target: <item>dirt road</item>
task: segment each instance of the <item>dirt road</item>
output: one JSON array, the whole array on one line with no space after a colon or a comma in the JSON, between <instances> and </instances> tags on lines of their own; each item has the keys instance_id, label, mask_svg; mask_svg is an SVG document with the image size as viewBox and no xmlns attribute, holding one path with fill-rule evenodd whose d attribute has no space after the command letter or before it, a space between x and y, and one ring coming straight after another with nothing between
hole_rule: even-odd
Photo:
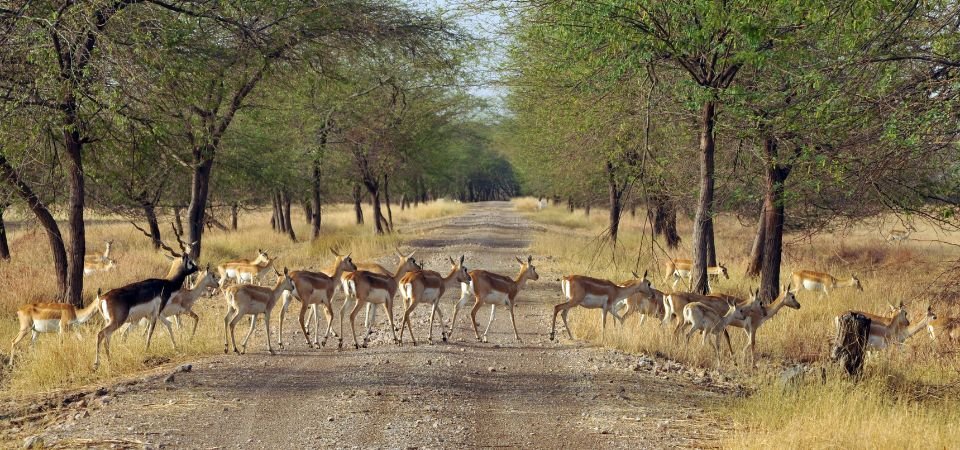
<instances>
[{"instance_id":1,"label":"dirt road","mask_svg":"<svg viewBox=\"0 0 960 450\"><path fill-rule=\"evenodd\" d=\"M380 334L367 349L309 349L295 330L295 319L285 326L287 349L276 356L266 354L261 331L245 356L225 355L196 361L189 373L176 373L172 381L156 375L130 385L119 385L85 396L87 408L40 434L46 444L76 445L93 442L168 448L463 447L528 447L551 448L717 446L716 417L704 411L723 397L718 388L703 387L673 363L612 352L569 341L554 343L547 340L551 308L559 299L558 274L543 257L533 256L541 277L520 294L517 319L523 343L515 342L507 311L499 311L487 344L478 343L462 313L451 343L426 345L426 308L422 308L413 323L422 345L397 347ZM403 231L417 236L411 244L428 268L446 271L446 255L466 254L466 265L515 275L518 266L513 257L523 255L536 227L512 211L508 202L473 205L464 216L419 224ZM448 294L442 303L449 324L455 294ZM488 315L485 307L477 317L484 326Z\"/></svg>"}]
</instances>

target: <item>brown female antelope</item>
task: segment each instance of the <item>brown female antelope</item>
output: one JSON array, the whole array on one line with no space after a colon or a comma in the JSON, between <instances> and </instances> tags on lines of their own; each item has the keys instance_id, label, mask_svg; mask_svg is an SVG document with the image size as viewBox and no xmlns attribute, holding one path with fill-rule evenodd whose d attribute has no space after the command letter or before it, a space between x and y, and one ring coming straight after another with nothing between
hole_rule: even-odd
<instances>
[{"instance_id":1,"label":"brown female antelope","mask_svg":"<svg viewBox=\"0 0 960 450\"><path fill-rule=\"evenodd\" d=\"M640 292L634 294L618 304L618 308L626 308L621 316L623 321L625 321L634 314L640 314L639 325L641 326L647 316L661 318L664 316L664 305L663 301L665 294L655 288L651 288L652 295L647 295L646 293Z\"/></svg>"},{"instance_id":2,"label":"brown female antelope","mask_svg":"<svg viewBox=\"0 0 960 450\"><path fill-rule=\"evenodd\" d=\"M356 271L357 267L353 262L350 255L342 256L331 250L335 257L334 263L328 273L304 271L294 271L289 274L296 290L296 295L288 291L284 292L283 304L280 311L278 335L278 346L282 349L284 345L282 339L282 329L286 311L292 298L297 298L301 303L299 322L308 346L319 348L325 345L332 331L333 313L332 303L333 297L340 282L340 278L343 273ZM316 318L313 343L311 343L304 317L311 308ZM322 306L328 325L322 342L318 342L320 321L319 319L318 306Z\"/></svg>"},{"instance_id":3,"label":"brown female antelope","mask_svg":"<svg viewBox=\"0 0 960 450\"><path fill-rule=\"evenodd\" d=\"M116 261L112 259L108 259L101 261L85 261L83 271L84 276L89 276L99 272L107 272L116 268Z\"/></svg>"},{"instance_id":4,"label":"brown female antelope","mask_svg":"<svg viewBox=\"0 0 960 450\"><path fill-rule=\"evenodd\" d=\"M62 338L63 333L72 326L85 323L91 319L99 309L99 291L98 296L85 308L78 310L71 304L61 303L34 303L21 306L17 311L17 315L20 326L19 332L12 342L8 365L12 365L17 344L23 340L27 334L32 332L31 342L34 343L40 333L58 332ZM80 336L79 331L77 331L78 339Z\"/></svg>"},{"instance_id":5,"label":"brown female antelope","mask_svg":"<svg viewBox=\"0 0 960 450\"><path fill-rule=\"evenodd\" d=\"M744 305L739 305L734 301L728 299L726 313L722 315L716 311L714 307L699 302L695 302L685 305L682 312L685 325L689 325L690 329L686 334L687 344L693 333L699 330L703 331L705 341L707 333L715 335L714 348L716 352L718 367L722 363L721 359L720 342L721 334L731 322L736 320L743 321L747 319Z\"/></svg>"},{"instance_id":6,"label":"brown female antelope","mask_svg":"<svg viewBox=\"0 0 960 450\"><path fill-rule=\"evenodd\" d=\"M848 279L844 280L838 279L827 273L805 270L800 270L792 273L792 285L796 286L794 292L796 293L801 290L820 291L821 297L828 296L831 291L837 288L848 287L853 287L862 292L863 290L862 284L855 274Z\"/></svg>"},{"instance_id":7,"label":"brown female antelope","mask_svg":"<svg viewBox=\"0 0 960 450\"><path fill-rule=\"evenodd\" d=\"M903 343L910 333L909 327L910 323L907 317L907 312L902 302L893 316L886 320L871 320L866 350L881 350L886 348L892 344L898 345ZM859 311L852 310L835 317L834 322L839 334L839 329L841 325L840 319L844 314L855 313L863 315L868 317L873 316Z\"/></svg>"},{"instance_id":8,"label":"brown female antelope","mask_svg":"<svg viewBox=\"0 0 960 450\"><path fill-rule=\"evenodd\" d=\"M296 288L288 273L286 266L282 274L273 269L277 276L277 280L273 288L250 285L234 285L224 290L224 294L227 305L227 312L224 318L225 344L224 353L229 353L229 343L233 343L233 351L238 354L245 354L248 342L256 326L258 315L263 314L267 333L267 344L268 350L271 355L275 354L271 342L270 317L272 310L284 291L291 291L296 295ZM242 344L243 351L238 350L235 339L235 329L238 322L247 315L251 315L251 327Z\"/></svg>"},{"instance_id":9,"label":"brown female antelope","mask_svg":"<svg viewBox=\"0 0 960 450\"><path fill-rule=\"evenodd\" d=\"M209 290L218 288L219 284L219 279L217 274L213 273L208 264L205 270L198 274L198 279L191 288L180 289L173 294L158 319L169 331L173 328L167 318L174 317L178 324L178 328L183 328L180 319L180 315L189 315L194 321L191 337L195 336L199 321L199 317L192 309L199 298ZM125 337L135 325L131 323L124 332ZM144 325L146 318L140 320L140 325Z\"/></svg>"},{"instance_id":10,"label":"brown female antelope","mask_svg":"<svg viewBox=\"0 0 960 450\"><path fill-rule=\"evenodd\" d=\"M85 255L84 260L85 264L90 263L106 262L110 259L111 247L112 249L113 240L106 240L105 243L105 251L101 254L93 254Z\"/></svg>"},{"instance_id":11,"label":"brown female antelope","mask_svg":"<svg viewBox=\"0 0 960 450\"><path fill-rule=\"evenodd\" d=\"M383 306L387 315L394 342L399 343L397 336L393 315L393 301L399 287L399 280L407 274L404 270L408 261L413 262L415 271L422 270L412 258L408 258L391 277L364 270L360 270L348 273L344 277L344 283L343 287L346 297L341 313L341 333L338 346L342 349L343 335L343 321L347 306L352 298L355 303L350 315L351 328L356 350L361 347L357 340L355 328L355 319L362 307L368 304L379 304ZM366 348L373 328L367 325L362 347Z\"/></svg>"},{"instance_id":12,"label":"brown female antelope","mask_svg":"<svg viewBox=\"0 0 960 450\"><path fill-rule=\"evenodd\" d=\"M554 341L557 315L560 313L569 338L573 339L566 317L571 309L578 306L588 309L601 309L601 342L605 344L605 327L607 314L611 313L618 322L624 320L619 316L614 308L617 303L637 293L642 293L649 296L653 295L650 283L646 278L647 273L645 272L643 278L636 277L636 273L632 274L641 281L619 285L607 280L578 275L564 276L561 282L562 291L566 301L555 306L552 321L551 331L549 339Z\"/></svg>"},{"instance_id":13,"label":"brown female antelope","mask_svg":"<svg viewBox=\"0 0 960 450\"><path fill-rule=\"evenodd\" d=\"M469 272L470 282L461 284L462 294L455 307L448 339L452 336L458 312L470 299L474 299L474 304L471 310L471 320L477 339L482 342L487 342L487 334L493 321L496 305L508 307L517 342L522 342L516 326L514 309L518 293L525 285L527 281L537 281L539 277L532 262L532 256L528 256L527 262L516 258L521 267L519 273L515 279L483 270L474 270ZM482 338L479 333L476 315L481 306L489 304L491 308L491 314L486 328Z\"/></svg>"},{"instance_id":14,"label":"brown female antelope","mask_svg":"<svg viewBox=\"0 0 960 450\"><path fill-rule=\"evenodd\" d=\"M398 259L398 269L404 274L416 270L417 265L413 257L416 252L415 250L405 256L397 247L395 254ZM389 277L393 277L395 274L380 264L367 262L356 263L357 270L367 271ZM372 327L376 320L376 310L372 303L368 303L366 307L364 322L364 327L368 328ZM340 276L341 284L345 294L341 313L348 308L346 302L351 298L346 295L346 278L349 273L345 272Z\"/></svg>"},{"instance_id":15,"label":"brown female antelope","mask_svg":"<svg viewBox=\"0 0 960 450\"><path fill-rule=\"evenodd\" d=\"M789 283L787 287L784 291L781 284L781 294L772 302L770 307L765 310L765 314L760 314L755 310L747 310L746 313L749 316L750 320L744 330L746 332L748 341L744 348L744 355L746 356L748 349L751 359L751 364L754 368L756 364L755 350L757 329L781 311L784 306L798 311L801 307L794 294L790 289ZM733 352L730 341L729 334L725 334L728 347Z\"/></svg>"},{"instance_id":16,"label":"brown female antelope","mask_svg":"<svg viewBox=\"0 0 960 450\"><path fill-rule=\"evenodd\" d=\"M939 336L945 336L951 341L956 341L960 340L960 318L956 317L949 317L945 315L941 317L936 317L928 322L927 327L928 332L932 340L937 340ZM932 314L932 310L928 308L928 315Z\"/></svg>"},{"instance_id":17,"label":"brown female antelope","mask_svg":"<svg viewBox=\"0 0 960 450\"><path fill-rule=\"evenodd\" d=\"M96 354L93 368L99 367L101 342L104 344L107 357L110 357L109 347L112 334L121 326L126 323L134 323L145 317L151 320L148 330L146 347L148 350L159 314L166 306L170 297L177 291L181 289L187 276L197 271L197 264L185 253L182 257L181 269L173 279L148 279L111 290L101 297L101 311L107 322L106 326L98 333ZM174 340L171 332L170 339Z\"/></svg>"},{"instance_id":18,"label":"brown female antelope","mask_svg":"<svg viewBox=\"0 0 960 450\"><path fill-rule=\"evenodd\" d=\"M679 258L672 260L668 260L666 264L666 281L673 279L672 289L676 289L677 284L683 279L690 281L693 263L690 259ZM726 267L719 263L718 266L708 266L707 273L710 279L719 279L720 275L729 280L729 275Z\"/></svg>"},{"instance_id":19,"label":"brown female antelope","mask_svg":"<svg viewBox=\"0 0 960 450\"><path fill-rule=\"evenodd\" d=\"M899 229L895 228L890 230L887 240L889 242L894 242L901 243L906 240L908 240L911 234L917 230L913 226L908 224L905 229Z\"/></svg>"},{"instance_id":20,"label":"brown female antelope","mask_svg":"<svg viewBox=\"0 0 960 450\"><path fill-rule=\"evenodd\" d=\"M401 295L403 299L405 308L400 327L400 344L402 345L404 330L404 326L410 329L410 334L413 345L417 345L413 332L410 320L410 315L419 303L431 305L431 314L429 327L428 342L433 343L432 337L434 318L439 314L442 340L447 342L447 335L443 323L442 312L439 307L439 302L446 290L470 281L470 277L466 269L463 265L464 258L462 254L458 262L450 257L451 269L450 273L445 277L434 271L426 270L408 273L400 280Z\"/></svg>"},{"instance_id":21,"label":"brown female antelope","mask_svg":"<svg viewBox=\"0 0 960 450\"><path fill-rule=\"evenodd\" d=\"M226 282L232 279L236 280L238 284L251 283L255 281L261 276L266 274L272 267L272 265L276 258L269 258L268 253L259 249L257 258L252 261L244 259L229 261L218 266L218 271L220 278L220 288L222 289Z\"/></svg>"}]
</instances>

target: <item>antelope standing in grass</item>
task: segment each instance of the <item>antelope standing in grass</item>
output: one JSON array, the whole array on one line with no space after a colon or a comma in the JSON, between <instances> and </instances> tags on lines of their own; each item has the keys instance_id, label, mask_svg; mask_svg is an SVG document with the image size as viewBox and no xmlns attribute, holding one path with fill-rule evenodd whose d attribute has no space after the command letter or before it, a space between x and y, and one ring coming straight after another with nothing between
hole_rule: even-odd
<instances>
[{"instance_id":1,"label":"antelope standing in grass","mask_svg":"<svg viewBox=\"0 0 960 450\"><path fill-rule=\"evenodd\" d=\"M687 344L693 333L699 330L703 331L705 341L707 333L716 336L713 345L716 352L718 367L722 364L721 358L720 343L721 334L733 320L748 320L744 311L745 305L738 305L734 300L728 300L725 314L718 313L713 306L698 302L690 303L684 306L682 314L685 326L689 324L690 328L686 335Z\"/></svg>"},{"instance_id":2,"label":"antelope standing in grass","mask_svg":"<svg viewBox=\"0 0 960 450\"><path fill-rule=\"evenodd\" d=\"M8 364L12 365L17 344L23 340L28 333L32 333L31 343L35 342L40 333L58 332L62 338L64 332L72 326L85 323L91 319L99 309L99 293L87 307L78 310L72 304L62 303L34 303L21 306L17 311L17 315L20 327L17 335L12 341ZM80 337L79 330L77 332L78 339Z\"/></svg>"},{"instance_id":3,"label":"antelope standing in grass","mask_svg":"<svg viewBox=\"0 0 960 450\"><path fill-rule=\"evenodd\" d=\"M567 320L567 315L571 309L578 306L589 309L601 309L601 341L605 344L605 328L607 313L612 314L615 319L622 322L622 318L616 312L615 305L622 300L639 293L649 296L653 296L652 288L644 272L643 279L633 275L641 281L619 285L608 280L576 275L567 276L562 279L561 286L566 301L555 306L552 321L551 331L549 339L554 341L557 315L560 313L569 338L573 339Z\"/></svg>"},{"instance_id":4,"label":"antelope standing in grass","mask_svg":"<svg viewBox=\"0 0 960 450\"><path fill-rule=\"evenodd\" d=\"M213 272L208 264L205 270L198 274L198 279L194 284L192 288L186 288L176 291L170 298L166 306L160 314L159 320L163 323L164 326L170 329L169 317L174 317L178 324L178 328L182 328L180 317L182 315L190 316L194 321L191 337L195 336L199 321L199 317L192 309L199 298L211 289L219 288L219 276ZM124 337L133 329L135 324L131 323L124 332ZM140 320L140 325L144 325L147 319L145 318Z\"/></svg>"},{"instance_id":5,"label":"antelope standing in grass","mask_svg":"<svg viewBox=\"0 0 960 450\"><path fill-rule=\"evenodd\" d=\"M155 326L161 311L166 307L169 299L176 291L180 290L186 277L197 271L197 264L185 253L182 258L180 270L172 279L148 279L110 290L100 298L101 312L107 322L105 327L98 333L96 354L93 368L99 367L101 343L104 345L106 354L109 359L110 337L122 324L139 322L141 318L147 318L151 320L148 330L146 348L149 349ZM169 327L169 322L164 322L167 327L172 343L173 339L172 331Z\"/></svg>"},{"instance_id":6,"label":"antelope standing in grass","mask_svg":"<svg viewBox=\"0 0 960 450\"><path fill-rule=\"evenodd\" d=\"M844 314L855 313L863 315L871 318L871 320L866 348L868 351L873 350L882 350L892 344L898 345L902 343L910 332L909 327L910 323L907 317L907 312L901 301L899 308L895 308L895 312L892 317L881 320L873 320L874 315L854 310L849 311L836 317L834 322L838 332L841 325L840 319Z\"/></svg>"},{"instance_id":7,"label":"antelope standing in grass","mask_svg":"<svg viewBox=\"0 0 960 450\"><path fill-rule=\"evenodd\" d=\"M402 346L404 326L410 329L410 334L413 345L417 345L411 325L410 316L414 309L420 304L426 304L431 306L431 314L429 326L428 341L433 342L432 336L434 319L439 314L442 340L447 342L447 335L443 323L442 312L439 307L439 302L446 290L470 281L470 276L463 264L465 256L461 255L459 262L450 257L451 269L450 273L445 277L435 271L425 270L407 273L400 281L401 293L404 303L404 313L400 328L400 342Z\"/></svg>"},{"instance_id":8,"label":"antelope standing in grass","mask_svg":"<svg viewBox=\"0 0 960 450\"><path fill-rule=\"evenodd\" d=\"M900 243L906 240L908 240L911 234L917 230L913 226L908 224L905 229L899 229L895 228L890 230L887 239L888 242L895 242Z\"/></svg>"},{"instance_id":9,"label":"antelope standing in grass","mask_svg":"<svg viewBox=\"0 0 960 450\"><path fill-rule=\"evenodd\" d=\"M278 279L272 288L248 284L231 286L223 291L227 305L227 312L224 318L225 345L223 353L229 353L229 344L232 343L234 352L238 354L245 354L248 342L256 327L257 317L263 313L267 335L266 339L268 351L271 355L275 354L271 341L270 317L272 310L285 291L291 291L296 295L296 288L288 273L286 266L282 274L274 269ZM243 351L238 350L235 338L235 329L238 322L247 315L252 315L250 329L242 343Z\"/></svg>"},{"instance_id":10,"label":"antelope standing in grass","mask_svg":"<svg viewBox=\"0 0 960 450\"><path fill-rule=\"evenodd\" d=\"M107 272L116 268L116 261L112 259L108 259L100 261L84 261L83 276L89 276L99 272Z\"/></svg>"},{"instance_id":11,"label":"antelope standing in grass","mask_svg":"<svg viewBox=\"0 0 960 450\"><path fill-rule=\"evenodd\" d=\"M929 321L927 325L928 332L932 340L937 340L939 336L944 336L951 341L956 341L960 340L960 318L956 317L949 317L944 315L944 316L935 318ZM928 309L928 314L932 314L932 311Z\"/></svg>"},{"instance_id":12,"label":"antelope standing in grass","mask_svg":"<svg viewBox=\"0 0 960 450\"><path fill-rule=\"evenodd\" d=\"M422 270L413 259L408 257L391 277L369 271L361 270L348 273L343 277L344 283L343 287L346 297L341 312L341 335L339 339L339 347L342 348L343 338L343 321L347 306L352 298L356 302L350 314L350 323L356 350L362 347L357 340L355 328L355 319L362 307L368 304L378 304L383 306L387 315L394 342L399 343L397 336L393 315L393 306L394 298L399 288L399 281L407 274L403 269L407 267L407 262L412 262L416 271ZM372 330L372 326L367 326L363 341L363 348L367 346Z\"/></svg>"},{"instance_id":13,"label":"antelope standing in grass","mask_svg":"<svg viewBox=\"0 0 960 450\"><path fill-rule=\"evenodd\" d=\"M640 314L639 325L641 326L647 316L661 318L664 316L664 293L654 288L651 288L652 295L648 295L643 292L638 292L626 298L625 300L618 303L617 309L621 308L625 308L621 316L623 322L635 314Z\"/></svg>"},{"instance_id":14,"label":"antelope standing in grass","mask_svg":"<svg viewBox=\"0 0 960 450\"><path fill-rule=\"evenodd\" d=\"M732 301L743 308L744 319L734 318L727 326L742 328L750 341L751 332L755 334L755 324L766 319L768 312L756 295L752 295L749 300L726 294L712 294L707 296L690 293L672 293L664 296L664 319L663 324L669 323L674 315L679 319L673 335L678 337L686 325L682 316L683 307L691 303L699 303L713 308L716 313L722 315L727 311L728 302ZM734 355L728 332L724 329L724 333L730 352Z\"/></svg>"},{"instance_id":15,"label":"antelope standing in grass","mask_svg":"<svg viewBox=\"0 0 960 450\"><path fill-rule=\"evenodd\" d=\"M284 345L282 339L282 331L286 311L292 298L297 298L301 303L299 322L308 346L319 348L325 345L332 331L333 317L332 301L335 293L340 284L340 278L343 273L356 271L357 267L353 262L350 254L342 256L332 249L330 251L336 256L332 266L327 272L294 271L289 274L296 290L296 294L286 290L283 295L283 302L280 312L278 334L278 346L282 349ZM318 341L320 323L318 309L321 305L328 324L322 343ZM316 317L312 344L305 320L308 310Z\"/></svg>"},{"instance_id":16,"label":"antelope standing in grass","mask_svg":"<svg viewBox=\"0 0 960 450\"><path fill-rule=\"evenodd\" d=\"M482 342L487 342L487 334L494 319L495 307L499 305L509 308L511 319L517 342L522 342L516 326L514 309L518 293L525 285L527 281L537 281L539 277L532 262L532 256L528 256L527 262L516 258L521 267L519 273L515 279L483 270L474 270L469 272L470 282L461 284L462 294L455 307L448 339L452 334L456 321L456 317L461 307L467 304L470 298L474 298L474 304L471 310L471 320L477 339ZM490 317L482 338L479 333L476 315L481 306L488 304L492 307Z\"/></svg>"},{"instance_id":17,"label":"antelope standing in grass","mask_svg":"<svg viewBox=\"0 0 960 450\"><path fill-rule=\"evenodd\" d=\"M252 261L245 259L236 260L225 262L217 267L220 278L220 286L221 290L227 282L232 279L236 280L238 284L252 283L260 277L269 272L276 257L270 259L266 251L258 249L258 256Z\"/></svg>"},{"instance_id":18,"label":"antelope standing in grass","mask_svg":"<svg viewBox=\"0 0 960 450\"><path fill-rule=\"evenodd\" d=\"M85 264L87 263L91 263L106 262L111 259L110 256L113 240L106 240L105 243L105 251L101 254L91 254L85 255L84 260Z\"/></svg>"},{"instance_id":19,"label":"antelope standing in grass","mask_svg":"<svg viewBox=\"0 0 960 450\"><path fill-rule=\"evenodd\" d=\"M678 258L679 259L668 260L666 264L666 281L673 279L672 289L676 289L677 284L682 280L690 281L692 274L692 268L693 264L690 259ZM719 279L720 275L729 280L728 270L724 265L720 264L716 266L709 266L706 271L710 279Z\"/></svg>"},{"instance_id":20,"label":"antelope standing in grass","mask_svg":"<svg viewBox=\"0 0 960 450\"><path fill-rule=\"evenodd\" d=\"M864 287L854 273L849 279L843 280L837 278L827 273L805 270L800 270L792 273L792 285L795 286L795 293L801 290L817 291L821 292L821 297L829 296L830 292L838 288L853 287L862 292Z\"/></svg>"},{"instance_id":21,"label":"antelope standing in grass","mask_svg":"<svg viewBox=\"0 0 960 450\"><path fill-rule=\"evenodd\" d=\"M756 366L755 348L756 344L756 333L758 328L780 312L784 306L798 311L801 307L794 294L790 289L789 283L786 289L781 288L781 294L771 302L771 306L765 310L765 314L760 314L755 310L750 310L746 311L750 319L744 330L746 332L748 341L744 348L744 357L746 357L748 350L751 358L751 366ZM725 334L728 347L733 352L730 341L729 334Z\"/></svg>"}]
</instances>

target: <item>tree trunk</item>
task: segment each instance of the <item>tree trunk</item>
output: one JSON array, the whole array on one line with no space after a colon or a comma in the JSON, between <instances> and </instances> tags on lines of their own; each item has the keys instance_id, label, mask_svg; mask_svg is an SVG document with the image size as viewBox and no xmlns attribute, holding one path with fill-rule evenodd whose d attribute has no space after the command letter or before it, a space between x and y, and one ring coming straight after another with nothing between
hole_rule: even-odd
<instances>
[{"instance_id":1,"label":"tree trunk","mask_svg":"<svg viewBox=\"0 0 960 450\"><path fill-rule=\"evenodd\" d=\"M297 241L291 217L291 199L289 193L286 192L286 190L282 190L280 195L282 200L283 213L284 223L287 228L287 233L293 243Z\"/></svg>"},{"instance_id":2,"label":"tree trunk","mask_svg":"<svg viewBox=\"0 0 960 450\"><path fill-rule=\"evenodd\" d=\"M312 201L308 199L308 200L304 201L303 204L304 213L305 217L305 221L308 225L312 224L313 215L312 208Z\"/></svg>"},{"instance_id":3,"label":"tree trunk","mask_svg":"<svg viewBox=\"0 0 960 450\"><path fill-rule=\"evenodd\" d=\"M3 217L5 211L8 205L5 204L0 204L0 259L6 260L10 260L11 257L5 227L5 223Z\"/></svg>"},{"instance_id":4,"label":"tree trunk","mask_svg":"<svg viewBox=\"0 0 960 450\"><path fill-rule=\"evenodd\" d=\"M280 218L278 200L277 196L275 192L271 192L271 205L272 209L271 220L271 226L274 231L281 232L282 230L282 219Z\"/></svg>"},{"instance_id":5,"label":"tree trunk","mask_svg":"<svg viewBox=\"0 0 960 450\"><path fill-rule=\"evenodd\" d=\"M575 208L572 197L568 197L567 200L567 208L569 213L573 213L575 209Z\"/></svg>"},{"instance_id":6,"label":"tree trunk","mask_svg":"<svg viewBox=\"0 0 960 450\"><path fill-rule=\"evenodd\" d=\"M154 249L160 249L162 244L162 238L159 225L155 211L154 205L150 203L143 203L142 206L149 230L151 242Z\"/></svg>"},{"instance_id":7,"label":"tree trunk","mask_svg":"<svg viewBox=\"0 0 960 450\"><path fill-rule=\"evenodd\" d=\"M237 231L238 227L238 212L240 206L238 202L234 202L231 206L231 231Z\"/></svg>"},{"instance_id":8,"label":"tree trunk","mask_svg":"<svg viewBox=\"0 0 960 450\"><path fill-rule=\"evenodd\" d=\"M194 150L195 158L194 170L192 176L191 199L187 212L188 242L192 243L191 252L191 257L197 259L201 253L205 214L208 198L213 161L213 155L215 148L200 148Z\"/></svg>"},{"instance_id":9,"label":"tree trunk","mask_svg":"<svg viewBox=\"0 0 960 450\"><path fill-rule=\"evenodd\" d=\"M871 323L871 319L859 313L851 311L844 314L838 318L837 336L831 351L831 359L842 364L849 376L857 378L861 375Z\"/></svg>"},{"instance_id":10,"label":"tree trunk","mask_svg":"<svg viewBox=\"0 0 960 450\"><path fill-rule=\"evenodd\" d=\"M384 174L384 182L383 189L387 212L388 222L388 231L392 233L394 228L390 196L388 175Z\"/></svg>"},{"instance_id":11,"label":"tree trunk","mask_svg":"<svg viewBox=\"0 0 960 450\"><path fill-rule=\"evenodd\" d=\"M586 201L588 202L585 202L585 216L589 217L591 212L591 205L590 201Z\"/></svg>"},{"instance_id":12,"label":"tree trunk","mask_svg":"<svg viewBox=\"0 0 960 450\"><path fill-rule=\"evenodd\" d=\"M760 294L761 298L767 302L771 301L779 295L780 288L779 281L782 253L782 243L785 212L784 184L791 169L789 165L779 165L778 160L778 143L773 137L767 137L764 141L764 149L767 165L766 187L764 206L765 235L763 253L763 265L761 273Z\"/></svg>"},{"instance_id":13,"label":"tree trunk","mask_svg":"<svg viewBox=\"0 0 960 450\"><path fill-rule=\"evenodd\" d=\"M313 216L311 222L311 238L316 239L320 237L321 223L321 162L319 156L315 156L313 163L312 174L311 194L312 210Z\"/></svg>"},{"instance_id":14,"label":"tree trunk","mask_svg":"<svg viewBox=\"0 0 960 450\"><path fill-rule=\"evenodd\" d=\"M608 182L609 206L609 227L610 238L613 243L617 242L622 210L622 191L618 184L616 179L612 162L608 161L606 167Z\"/></svg>"},{"instance_id":15,"label":"tree trunk","mask_svg":"<svg viewBox=\"0 0 960 450\"><path fill-rule=\"evenodd\" d=\"M68 224L70 232L70 241L67 277L67 289L64 295L64 300L77 307L83 307L82 291L83 287L83 274L85 255L85 236L84 207L85 197L82 158L83 145L81 141L79 126L75 117L71 118L72 114L68 114L68 119L64 127L65 150L68 160L66 169L70 193L68 203Z\"/></svg>"},{"instance_id":16,"label":"tree trunk","mask_svg":"<svg viewBox=\"0 0 960 450\"><path fill-rule=\"evenodd\" d=\"M355 184L353 188L353 196L355 213L356 223L358 225L364 224L364 219L362 207L361 203L362 197L361 187L359 184Z\"/></svg>"},{"instance_id":17,"label":"tree trunk","mask_svg":"<svg viewBox=\"0 0 960 450\"><path fill-rule=\"evenodd\" d=\"M702 294L708 294L708 279L707 275L708 257L708 248L711 243L714 190L715 143L714 138L715 106L714 100L709 100L703 106L701 116L700 145L700 191L695 219L692 239L693 243L692 292Z\"/></svg>"},{"instance_id":18,"label":"tree trunk","mask_svg":"<svg viewBox=\"0 0 960 450\"><path fill-rule=\"evenodd\" d=\"M717 266L717 261L715 241L714 224L713 219L708 220L707 247L707 266Z\"/></svg>"},{"instance_id":19,"label":"tree trunk","mask_svg":"<svg viewBox=\"0 0 960 450\"><path fill-rule=\"evenodd\" d=\"M0 152L0 176L25 202L34 214L46 233L53 258L58 290L58 301L64 301L67 288L68 261L63 239L57 223L50 213L48 208L41 201L29 186L22 180L5 158L2 152Z\"/></svg>"},{"instance_id":20,"label":"tree trunk","mask_svg":"<svg viewBox=\"0 0 960 450\"><path fill-rule=\"evenodd\" d=\"M381 208L380 191L378 183L372 180L366 180L364 183L368 190L372 198L374 221L374 227L376 234L384 234L386 221L383 216Z\"/></svg>"},{"instance_id":21,"label":"tree trunk","mask_svg":"<svg viewBox=\"0 0 960 450\"><path fill-rule=\"evenodd\" d=\"M173 207L174 219L174 225L176 229L177 234L181 236L183 235L183 228L181 216L181 212L182 208L178 207Z\"/></svg>"},{"instance_id":22,"label":"tree trunk","mask_svg":"<svg viewBox=\"0 0 960 450\"><path fill-rule=\"evenodd\" d=\"M751 248L751 251L746 271L746 275L752 277L759 277L763 266L763 254L765 238L765 217L764 208L761 207L755 238Z\"/></svg>"}]
</instances>

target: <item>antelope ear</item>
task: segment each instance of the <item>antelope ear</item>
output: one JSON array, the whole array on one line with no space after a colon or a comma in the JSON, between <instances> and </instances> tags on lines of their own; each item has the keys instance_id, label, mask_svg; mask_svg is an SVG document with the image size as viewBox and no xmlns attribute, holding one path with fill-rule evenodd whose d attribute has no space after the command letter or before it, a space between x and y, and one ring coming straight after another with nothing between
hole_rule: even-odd
<instances>
[{"instance_id":1,"label":"antelope ear","mask_svg":"<svg viewBox=\"0 0 960 450\"><path fill-rule=\"evenodd\" d=\"M285 265L283 273L285 275L289 274L288 273L288 269Z\"/></svg>"},{"instance_id":2,"label":"antelope ear","mask_svg":"<svg viewBox=\"0 0 960 450\"><path fill-rule=\"evenodd\" d=\"M457 264L453 258L449 256L448 255L448 259L451 264L455 266L457 265Z\"/></svg>"},{"instance_id":3,"label":"antelope ear","mask_svg":"<svg viewBox=\"0 0 960 450\"><path fill-rule=\"evenodd\" d=\"M464 262L465 256L466 255L461 255L460 259L459 260L459 265L462 266Z\"/></svg>"},{"instance_id":4,"label":"antelope ear","mask_svg":"<svg viewBox=\"0 0 960 450\"><path fill-rule=\"evenodd\" d=\"M648 270L645 270L642 277L640 278L645 279L646 279L648 274Z\"/></svg>"},{"instance_id":5,"label":"antelope ear","mask_svg":"<svg viewBox=\"0 0 960 450\"><path fill-rule=\"evenodd\" d=\"M528 255L527 264L532 264L532 255Z\"/></svg>"},{"instance_id":6,"label":"antelope ear","mask_svg":"<svg viewBox=\"0 0 960 450\"><path fill-rule=\"evenodd\" d=\"M792 282L790 283L788 283L786 291L789 292L791 290L792 286Z\"/></svg>"},{"instance_id":7,"label":"antelope ear","mask_svg":"<svg viewBox=\"0 0 960 450\"><path fill-rule=\"evenodd\" d=\"M523 264L525 263L518 257L515 257L516 261L522 265Z\"/></svg>"},{"instance_id":8,"label":"antelope ear","mask_svg":"<svg viewBox=\"0 0 960 450\"><path fill-rule=\"evenodd\" d=\"M341 255L337 253L337 251L333 248L331 246L330 251L334 256L338 257L342 256Z\"/></svg>"},{"instance_id":9,"label":"antelope ear","mask_svg":"<svg viewBox=\"0 0 960 450\"><path fill-rule=\"evenodd\" d=\"M412 258L416 252L416 250L413 251L405 257L408 258Z\"/></svg>"}]
</instances>

